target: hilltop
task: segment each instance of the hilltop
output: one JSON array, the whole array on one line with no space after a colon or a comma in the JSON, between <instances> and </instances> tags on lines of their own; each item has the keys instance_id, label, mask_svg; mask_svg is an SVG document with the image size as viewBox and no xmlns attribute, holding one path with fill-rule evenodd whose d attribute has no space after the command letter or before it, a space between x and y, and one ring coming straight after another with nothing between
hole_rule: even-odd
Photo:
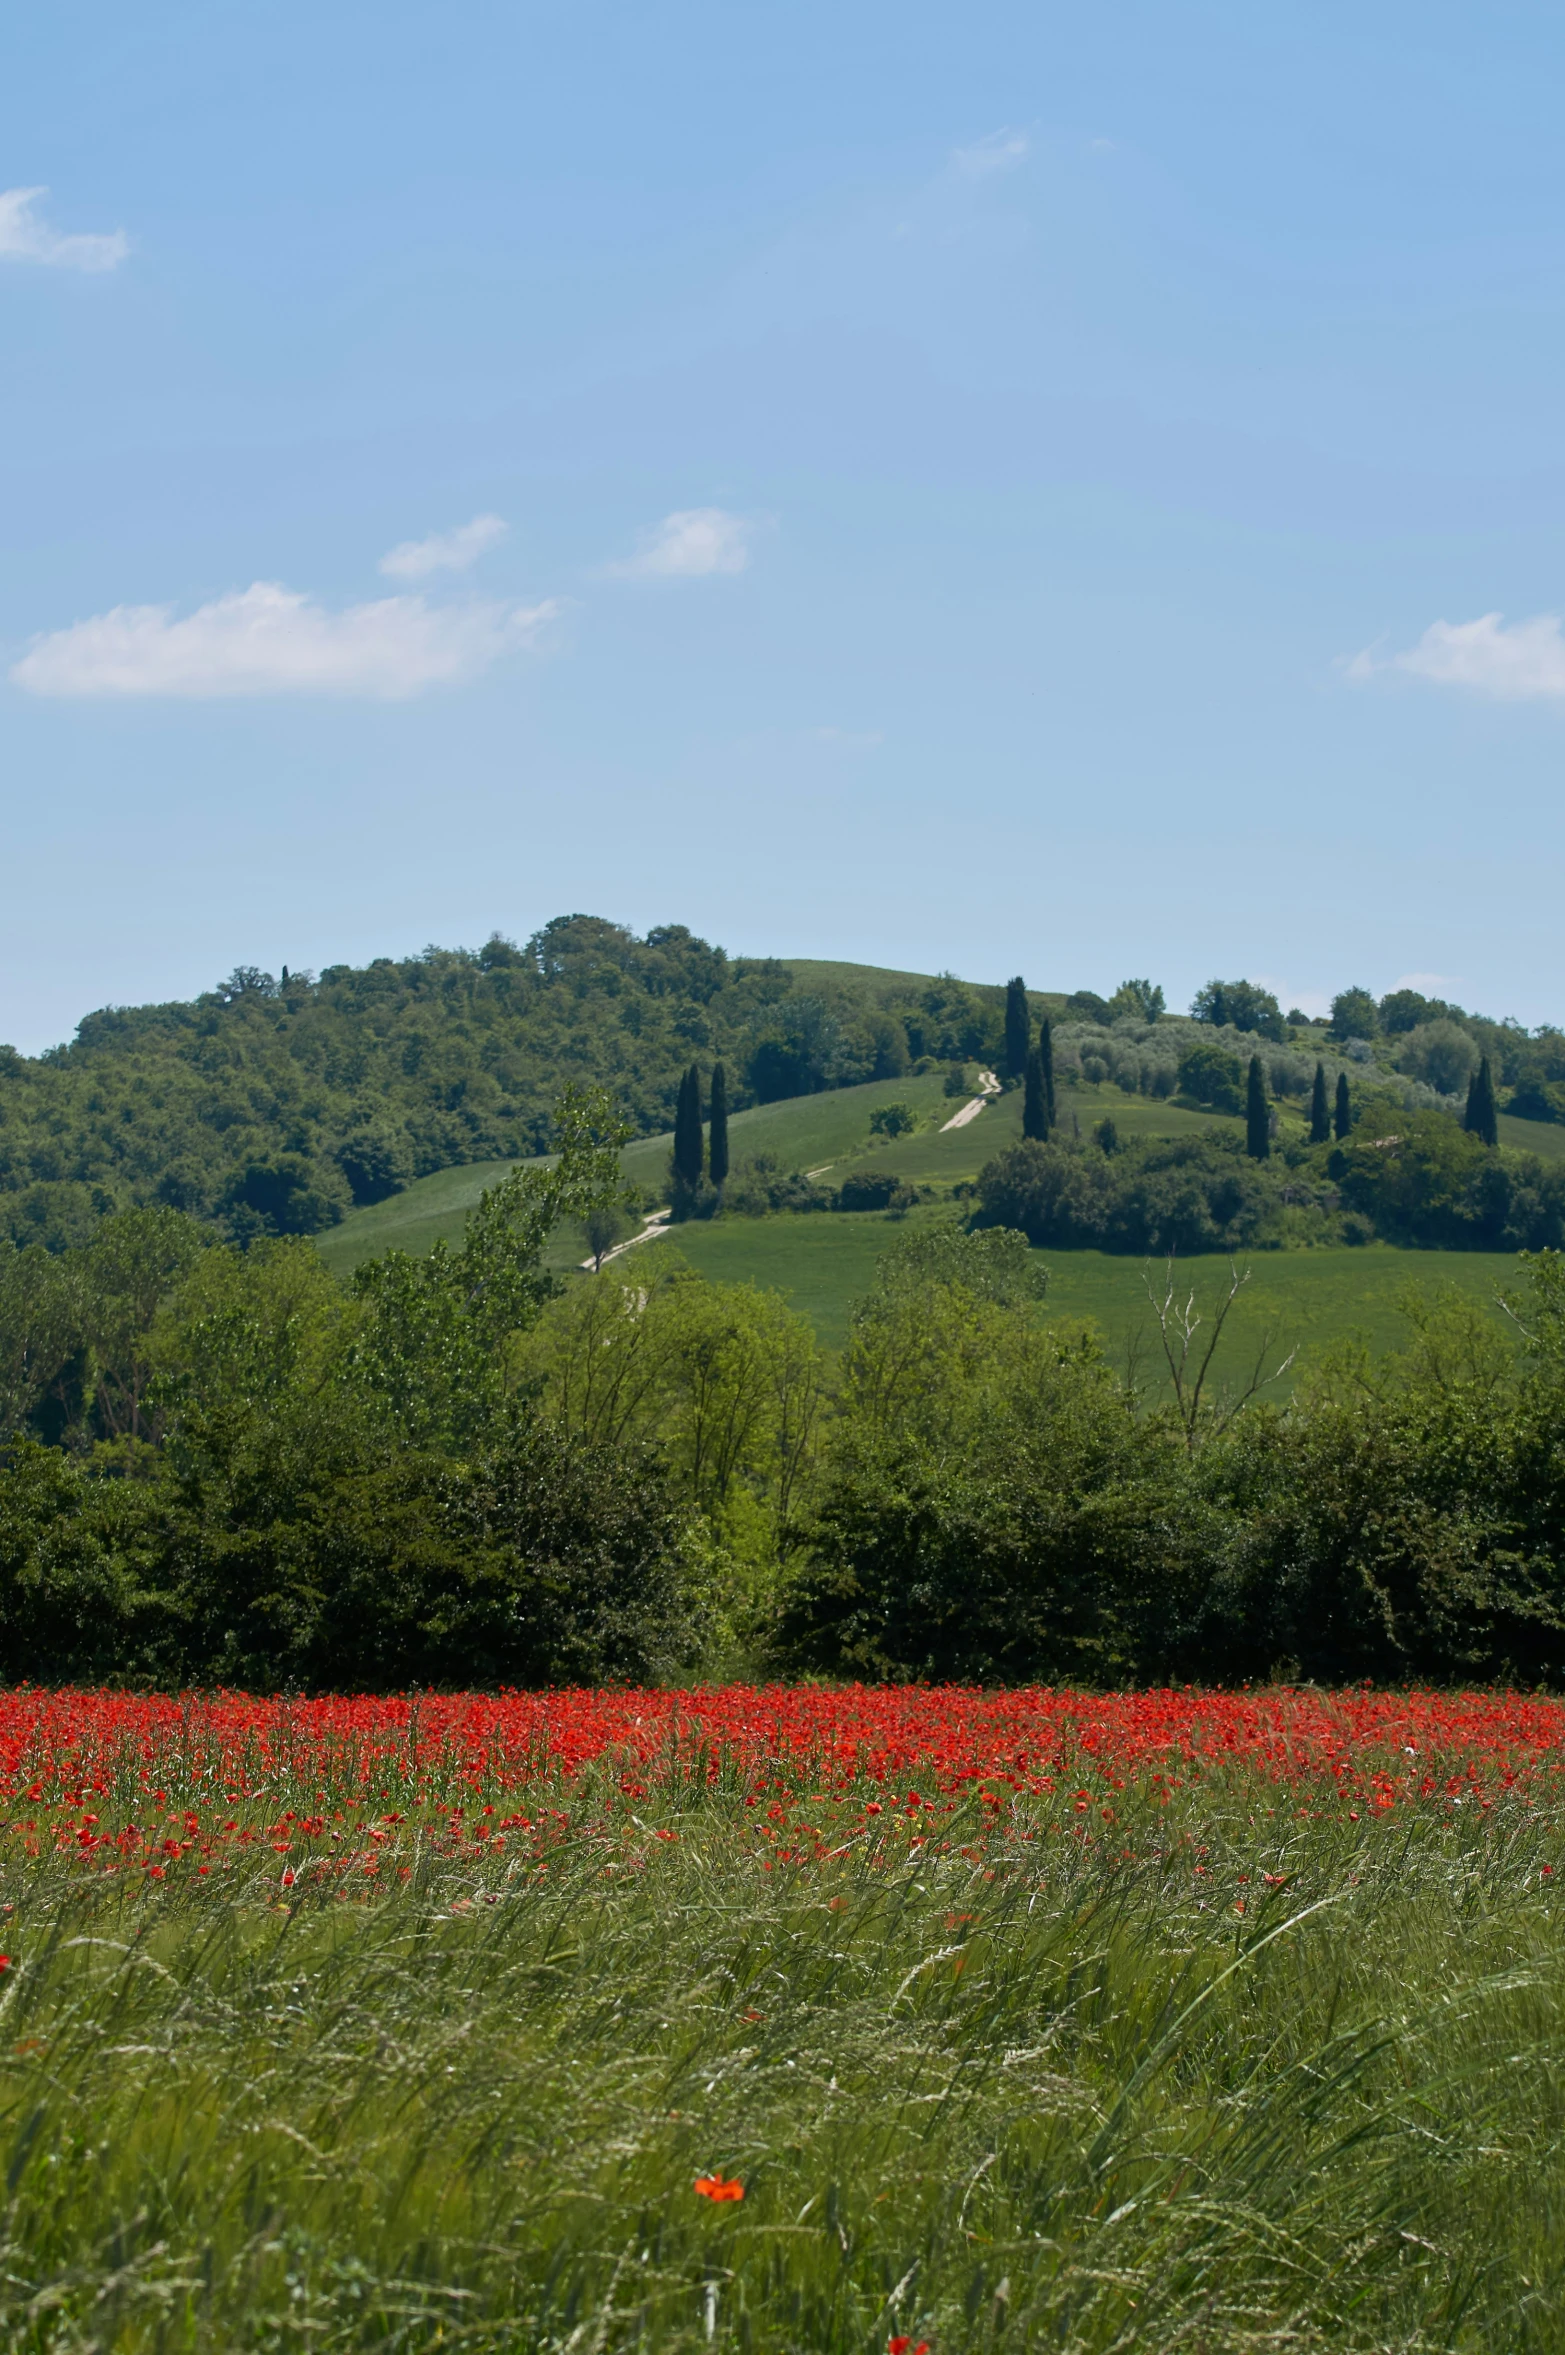
<instances>
[{"instance_id":1,"label":"hilltop","mask_svg":"<svg viewBox=\"0 0 1565 2355\"><path fill-rule=\"evenodd\" d=\"M1008 1098L966 1133L941 1137L937 1098L1005 1065L1004 986L837 961L735 957L673 924L638 935L599 916L558 917L521 945L496 935L478 951L431 948L414 957L274 976L247 966L190 1002L102 1009L83 1018L72 1041L31 1060L0 1047L0 1234L57 1250L85 1239L105 1213L150 1202L186 1209L240 1242L268 1233L342 1233L350 1260L373 1233L431 1240L499 1169L548 1150L554 1101L569 1079L601 1082L639 1137L627 1164L649 1197L662 1188L667 1137L682 1072L725 1063L738 1151L772 1165L747 1181L746 1207L781 1211L820 1206L775 1181L869 1148L870 1090L915 1107L913 1133L873 1140L875 1163L915 1190L966 1185L1018 1114ZM1381 1132L1410 1116L1460 1113L1466 1083L1486 1056L1499 1094L1502 1146L1565 1149L1565 1037L1552 1027L1533 1034L1403 990L1381 1000L1347 989L1327 1022L1310 1022L1247 982L1210 984L1187 1017L1164 1011L1162 990L1135 981L1107 1001L1088 991L1028 991L1029 1022L1051 1017L1058 1082L1078 1135L1107 1116L1124 1140L1212 1138L1232 1127L1247 1059L1257 1053L1283 1135L1298 1127L1319 1064Z\"/></svg>"},{"instance_id":2,"label":"hilltop","mask_svg":"<svg viewBox=\"0 0 1565 2355\"><path fill-rule=\"evenodd\" d=\"M191 1002L102 1009L83 1018L72 1041L31 1060L0 1047L0 1233L58 1248L84 1238L107 1211L155 1201L213 1220L240 1241L261 1232L316 1232L438 1170L528 1157L548 1147L553 1103L568 1079L600 1081L643 1136L667 1129L683 1069L724 1059L738 1107L901 1075L933 1061L993 1052L1004 993L934 976L883 975L868 967L734 958L675 924L638 936L601 918L579 915L552 921L522 946L497 936L476 952L430 948L418 956L274 976L247 966Z\"/></svg>"}]
</instances>

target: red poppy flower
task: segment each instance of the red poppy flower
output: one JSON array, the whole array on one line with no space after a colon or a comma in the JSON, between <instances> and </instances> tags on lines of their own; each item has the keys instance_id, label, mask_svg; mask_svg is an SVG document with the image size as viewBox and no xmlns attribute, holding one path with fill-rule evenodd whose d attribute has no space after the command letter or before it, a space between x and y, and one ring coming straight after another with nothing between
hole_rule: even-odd
<instances>
[{"instance_id":1,"label":"red poppy flower","mask_svg":"<svg viewBox=\"0 0 1565 2355\"><path fill-rule=\"evenodd\" d=\"M745 2197L745 2187L738 2180L725 2180L719 2173L695 2179L693 2188L697 2195L715 2202L740 2201Z\"/></svg>"},{"instance_id":2,"label":"red poppy flower","mask_svg":"<svg viewBox=\"0 0 1565 2355\"><path fill-rule=\"evenodd\" d=\"M908 2335L892 2337L888 2342L888 2355L929 2355L929 2341L918 2341L916 2348Z\"/></svg>"}]
</instances>

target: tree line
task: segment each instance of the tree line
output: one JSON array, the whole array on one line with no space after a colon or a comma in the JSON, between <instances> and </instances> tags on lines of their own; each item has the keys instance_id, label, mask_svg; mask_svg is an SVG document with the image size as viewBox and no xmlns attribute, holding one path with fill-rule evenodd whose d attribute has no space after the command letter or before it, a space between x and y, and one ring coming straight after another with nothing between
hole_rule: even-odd
<instances>
[{"instance_id":1,"label":"tree line","mask_svg":"<svg viewBox=\"0 0 1565 2355\"><path fill-rule=\"evenodd\" d=\"M908 1228L884 1256L837 1363L776 1293L703 1281L663 1242L562 1287L542 1265L551 1229L615 1199L625 1126L600 1092L562 1100L554 1165L519 1171L485 1196L461 1248L372 1260L339 1285L304 1238L261 1238L244 1250L167 1206L115 1213L82 1249L13 1251L0 1269L0 1676L366 1688L765 1673L1099 1681L1269 1675L1558 1679L1565 1662L1565 1262L1550 1250L1521 1263L1506 1316L1410 1301L1409 1348L1380 1365L1342 1350L1273 1404L1261 1368L1234 1392L1206 1348L1225 1305L1187 1302L1175 1267L1149 1291L1152 1369L1115 1366L1089 1328L1050 1314L1046 1269L1018 1226L941 1220ZM1231 1173L1265 1175L1241 1149Z\"/></svg>"},{"instance_id":2,"label":"tree line","mask_svg":"<svg viewBox=\"0 0 1565 2355\"><path fill-rule=\"evenodd\" d=\"M553 1101L570 1078L608 1087L638 1136L669 1129L689 1064L723 1062L733 1106L817 1092L988 1050L1003 995L946 978L881 990L839 975L808 984L777 960L733 958L680 925L656 926L643 937L595 916L556 918L521 946L497 936L476 952L431 948L416 956L279 976L248 966L189 1003L103 1009L84 1018L71 1042L30 1059L0 1046L0 1236L57 1250L85 1241L103 1217L144 1204L185 1210L241 1245L268 1235L317 1232L419 1177L456 1164L527 1158L547 1150Z\"/></svg>"},{"instance_id":3,"label":"tree line","mask_svg":"<svg viewBox=\"0 0 1565 2355\"><path fill-rule=\"evenodd\" d=\"M545 1150L554 1098L570 1077L608 1086L639 1136L670 1128L687 1071L722 1064L730 1109L945 1065L984 1063L1026 1088L1028 1054L1041 1055L1027 1135L1052 1133L1054 1088L1085 1079L1242 1111L1249 1054L1260 1045L1271 1092L1307 1094L1315 1056L1399 1097L1409 1111L1461 1103L1487 1057L1496 1110L1536 1119L1565 1118L1565 1037L1550 1027L1531 1034L1415 992L1339 992L1329 1022L1314 1025L1250 981L1207 983L1187 1019L1169 1013L1161 986L1127 979L1110 997L972 985L945 974L924 981L734 957L675 924L638 935L597 917L559 917L520 946L497 935L476 952L430 947L417 956L275 976L247 965L189 1003L100 1009L84 1018L71 1042L30 1059L0 1047L0 1235L58 1250L85 1241L102 1218L140 1204L184 1209L239 1244L274 1234L317 1232L419 1177L456 1164L529 1157Z\"/></svg>"}]
</instances>

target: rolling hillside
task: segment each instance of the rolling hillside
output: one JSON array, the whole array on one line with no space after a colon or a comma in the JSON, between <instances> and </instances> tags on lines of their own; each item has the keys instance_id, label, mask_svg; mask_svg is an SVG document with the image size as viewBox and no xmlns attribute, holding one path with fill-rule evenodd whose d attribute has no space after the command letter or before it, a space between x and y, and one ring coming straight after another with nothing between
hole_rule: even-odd
<instances>
[{"instance_id":1,"label":"rolling hillside","mask_svg":"<svg viewBox=\"0 0 1565 2355\"><path fill-rule=\"evenodd\" d=\"M943 1134L943 1124L961 1105L947 1096L939 1076L909 1076L743 1110L730 1119L731 1150L736 1162L761 1153L773 1154L784 1169L825 1170L836 1182L850 1166L882 1168L917 1186L930 1185L942 1193L975 1179L985 1160L1021 1135L1021 1096L1009 1091L964 1127ZM494 1159L447 1170L415 1182L397 1195L349 1214L340 1224L317 1237L317 1246L329 1265L341 1272L389 1248L424 1251L438 1239L457 1240L482 1191L516 1164ZM1113 1088L1062 1090L1062 1117L1084 1130L1109 1113L1124 1134L1158 1136L1241 1131L1238 1120L1148 1100L1124 1098ZM667 1131L635 1141L621 1157L628 1181L652 1201L664 1201L671 1135ZM890 1139L870 1134L872 1112L892 1103L906 1103L918 1113L922 1125L911 1135ZM579 1260L586 1241L573 1231L567 1256Z\"/></svg>"},{"instance_id":2,"label":"rolling hillside","mask_svg":"<svg viewBox=\"0 0 1565 2355\"><path fill-rule=\"evenodd\" d=\"M734 1106L766 1105L999 1051L1004 989L845 964L801 966L732 956L673 924L639 936L595 916L559 917L522 946L496 936L477 952L431 948L417 956L275 976L247 967L189 1003L101 1009L84 1017L72 1041L32 1059L0 1046L0 1235L57 1249L86 1240L99 1218L114 1210L152 1201L195 1212L242 1242L264 1232L320 1232L415 1180L547 1149L555 1100L569 1079L600 1082L644 1136L669 1126L680 1078L690 1063L724 1061Z\"/></svg>"},{"instance_id":3,"label":"rolling hillside","mask_svg":"<svg viewBox=\"0 0 1565 2355\"><path fill-rule=\"evenodd\" d=\"M735 1114L730 1127L734 1157L773 1152L789 1168L889 1168L938 1196L904 1214L832 1212L693 1222L640 1249L677 1252L702 1274L723 1282L751 1282L784 1292L834 1350L845 1341L853 1302L872 1284L877 1260L912 1222L950 1213L951 1187L972 1181L984 1160L1020 1134L1020 1095L1009 1092L962 1129L940 1133L954 1106L937 1078L875 1083ZM1368 1248L1244 1254L1252 1278L1231 1323L1217 1372L1226 1380L1248 1365L1267 1330L1298 1357L1278 1391L1282 1395L1323 1349L1351 1334L1377 1354L1405 1341L1408 1327L1396 1304L1409 1287L1426 1295L1445 1286L1487 1308L1517 1274L1514 1255L1461 1251L1412 1253L1374 1244ZM500 1162L441 1173L352 1216L317 1242L326 1263L344 1274L360 1259L393 1247L421 1252L440 1237L457 1241L479 1193L514 1165ZM1154 1375L1156 1335L1145 1288L1161 1271L1122 1253L1043 1250L1053 1311L1095 1322L1118 1362L1137 1362ZM1241 1128L1238 1121L1123 1096L1114 1088L1082 1088L1062 1095L1063 1117L1083 1129L1111 1114L1123 1133L1168 1136ZM666 1135L637 1141L623 1155L627 1176L647 1197L658 1197L671 1139ZM893 1141L870 1137L869 1115L888 1102L909 1102L926 1121L916 1133ZM1218 1254L1181 1261L1181 1281L1214 1302L1228 1282L1230 1262ZM571 1274L585 1254L585 1238L575 1228L560 1234L550 1257L558 1273Z\"/></svg>"},{"instance_id":4,"label":"rolling hillside","mask_svg":"<svg viewBox=\"0 0 1565 2355\"><path fill-rule=\"evenodd\" d=\"M0 1049L0 1228L55 1250L88 1237L105 1212L147 1200L190 1210L242 1243L268 1233L313 1233L326 1264L342 1275L367 1256L457 1238L482 1190L549 1139L551 1106L566 1078L599 1080L642 1132L623 1157L627 1179L648 1208L665 1198L671 1110L682 1071L726 1062L734 1166L813 1176L817 1200L854 1172L878 1171L913 1193L912 1218L964 1201L985 1162L1020 1138L1021 1092L1009 1091L954 1131L949 1080L1002 1061L1004 988L838 960L744 960L670 925L639 937L598 917L561 917L528 940L278 978L246 969L189 1005L107 1009L85 1018L71 1044L30 1062ZM1372 1118L1371 1142L1422 1120L1450 1139L1464 1071L1491 1055L1503 1095L1545 1113L1565 1094L1557 1033L1526 1034L1405 993L1367 1011L1371 1038L1286 1020L1251 984L1213 984L1202 1021L1145 1008L1148 984L1127 984L1113 1004L1086 993L1028 992L1031 1034L1045 1011L1053 1022L1062 1139L1086 1141L1108 1119L1123 1144L1238 1136L1239 1077L1257 1052L1283 1144L1302 1141L1316 1063ZM793 1212L798 1187L771 1214L683 1226L678 1247L708 1272L778 1285L836 1342L899 1219L861 1210ZM1408 1276L1493 1289L1492 1252L1261 1252L1267 1287L1310 1343L1355 1321L1384 1339L1391 1293ZM1138 1316L1143 1292L1133 1257L1053 1248L1054 1299L1122 1338ZM1565 1120L1499 1113L1501 1163L1531 1195L1534 1234L1565 1162ZM1195 1053L1219 1073L1205 1110L1193 1103L1185 1059ZM874 1136L870 1117L893 1103L911 1109L911 1134ZM551 1256L562 1271L586 1256L585 1236L562 1231ZM1446 1241L1371 1222L1365 1232Z\"/></svg>"}]
</instances>

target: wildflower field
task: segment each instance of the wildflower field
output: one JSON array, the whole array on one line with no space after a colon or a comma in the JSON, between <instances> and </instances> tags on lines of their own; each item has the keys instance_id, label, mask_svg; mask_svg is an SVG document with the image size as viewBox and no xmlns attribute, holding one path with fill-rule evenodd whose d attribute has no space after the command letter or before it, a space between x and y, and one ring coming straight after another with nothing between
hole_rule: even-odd
<instances>
[{"instance_id":1,"label":"wildflower field","mask_svg":"<svg viewBox=\"0 0 1565 2355\"><path fill-rule=\"evenodd\" d=\"M1187 1690L1106 1697L1038 1690L744 1688L291 1701L26 1690L0 1698L0 2339L8 2349L750 2349L813 2355L982 2349L1551 2349L1565 2344L1565 1704L1501 1694Z\"/></svg>"}]
</instances>

